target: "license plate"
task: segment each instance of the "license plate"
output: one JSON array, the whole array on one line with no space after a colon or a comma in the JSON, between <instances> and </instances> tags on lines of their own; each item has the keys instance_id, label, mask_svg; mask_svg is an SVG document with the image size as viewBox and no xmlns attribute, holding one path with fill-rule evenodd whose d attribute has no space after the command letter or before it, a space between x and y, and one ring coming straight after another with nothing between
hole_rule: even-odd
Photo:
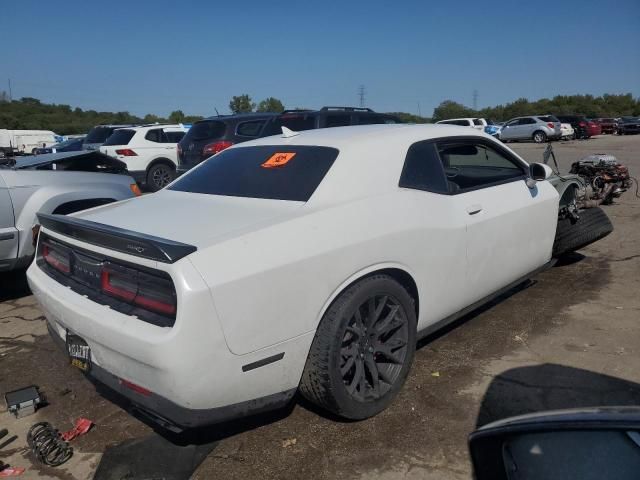
<instances>
[{"instance_id":1,"label":"license plate","mask_svg":"<svg viewBox=\"0 0 640 480\"><path fill-rule=\"evenodd\" d=\"M71 334L67 332L66 343L71 365L76 367L85 372L89 372L91 365L91 355L90 348L84 339L76 335Z\"/></svg>"}]
</instances>

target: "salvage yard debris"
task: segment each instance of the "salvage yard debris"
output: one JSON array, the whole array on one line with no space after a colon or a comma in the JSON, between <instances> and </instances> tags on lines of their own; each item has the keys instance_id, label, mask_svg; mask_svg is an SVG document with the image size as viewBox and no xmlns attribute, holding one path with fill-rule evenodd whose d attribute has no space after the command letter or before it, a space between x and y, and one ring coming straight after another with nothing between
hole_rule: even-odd
<instances>
[{"instance_id":1,"label":"salvage yard debris","mask_svg":"<svg viewBox=\"0 0 640 480\"><path fill-rule=\"evenodd\" d=\"M16 418L21 418L33 414L39 406L45 403L43 395L42 396L38 390L38 386L31 386L5 393L5 399L8 411L16 416Z\"/></svg>"}]
</instances>

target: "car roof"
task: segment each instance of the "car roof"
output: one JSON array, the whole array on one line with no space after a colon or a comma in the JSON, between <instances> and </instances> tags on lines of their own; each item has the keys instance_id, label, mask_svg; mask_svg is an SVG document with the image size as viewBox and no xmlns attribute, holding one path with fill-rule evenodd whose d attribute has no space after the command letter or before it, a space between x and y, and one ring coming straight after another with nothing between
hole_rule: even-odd
<instances>
[{"instance_id":1,"label":"car roof","mask_svg":"<svg viewBox=\"0 0 640 480\"><path fill-rule=\"evenodd\" d=\"M271 118L279 115L278 113L266 112L253 112L249 113L237 114L225 115L213 116L205 118L194 123L216 120L220 121L239 120L257 120Z\"/></svg>"},{"instance_id":2,"label":"car roof","mask_svg":"<svg viewBox=\"0 0 640 480\"><path fill-rule=\"evenodd\" d=\"M124 130L132 130L137 132L149 130L158 128L162 128L163 130L174 129L180 129L185 131L188 129L184 125L180 124L148 124L146 125L136 126L132 126L121 128Z\"/></svg>"},{"instance_id":3,"label":"car roof","mask_svg":"<svg viewBox=\"0 0 640 480\"><path fill-rule=\"evenodd\" d=\"M282 134L253 140L234 145L232 149L263 145L282 145L284 151L288 145L300 145L332 147L341 151L338 159L331 168L310 200L310 206L321 204L332 204L368 196L394 192L398 190L398 183L408 148L416 142L447 137L478 137L498 143L482 131L463 126L440 124L376 124L318 129L295 132L294 136L286 137Z\"/></svg>"}]
</instances>

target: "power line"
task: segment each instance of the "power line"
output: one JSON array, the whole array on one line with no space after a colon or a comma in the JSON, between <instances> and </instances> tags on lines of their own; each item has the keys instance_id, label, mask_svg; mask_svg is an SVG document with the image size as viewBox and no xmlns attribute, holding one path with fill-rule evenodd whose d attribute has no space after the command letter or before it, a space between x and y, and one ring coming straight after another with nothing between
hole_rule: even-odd
<instances>
[{"instance_id":1,"label":"power line","mask_svg":"<svg viewBox=\"0 0 640 480\"><path fill-rule=\"evenodd\" d=\"M364 85L360 85L358 89L359 101L360 107L364 107L365 105L365 87Z\"/></svg>"}]
</instances>

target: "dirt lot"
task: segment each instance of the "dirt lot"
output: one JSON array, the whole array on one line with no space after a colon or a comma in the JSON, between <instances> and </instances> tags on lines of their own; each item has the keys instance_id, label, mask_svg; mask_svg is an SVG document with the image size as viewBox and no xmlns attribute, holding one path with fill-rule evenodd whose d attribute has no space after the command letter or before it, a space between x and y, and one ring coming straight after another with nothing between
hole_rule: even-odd
<instances>
[{"instance_id":1,"label":"dirt lot","mask_svg":"<svg viewBox=\"0 0 640 480\"><path fill-rule=\"evenodd\" d=\"M595 405L640 404L640 201L629 191L614 205L604 207L616 228L613 234L534 278L532 282L420 344L409 380L392 407L377 417L360 423L346 423L323 417L301 401L288 410L256 421L213 428L199 437L200 447L156 447L160 441L150 428L95 392L94 387L69 364L47 336L43 317L19 276L0 276L0 393L33 383L41 386L51 404L34 415L18 420L1 411L0 428L8 428L15 440L0 449L0 461L28 468L22 478L91 478L106 447L135 438L145 439L138 446L150 456L156 451L158 464L167 463L167 470L182 457L197 463L199 455L208 455L192 477L198 479L297 478L419 478L468 479L471 474L465 438L476 426L511 415L540 410ZM32 462L25 447L25 430L36 421L48 420L61 429L68 429L79 415L94 419L97 427L73 443L77 451L71 461L56 469L39 467ZM640 175L640 136L622 137L603 136L595 139L553 144L565 173L571 162L591 153L611 153L631 168L632 174ZM543 146L528 144L509 145L530 161L541 160ZM136 478L125 461L100 478Z\"/></svg>"}]
</instances>

